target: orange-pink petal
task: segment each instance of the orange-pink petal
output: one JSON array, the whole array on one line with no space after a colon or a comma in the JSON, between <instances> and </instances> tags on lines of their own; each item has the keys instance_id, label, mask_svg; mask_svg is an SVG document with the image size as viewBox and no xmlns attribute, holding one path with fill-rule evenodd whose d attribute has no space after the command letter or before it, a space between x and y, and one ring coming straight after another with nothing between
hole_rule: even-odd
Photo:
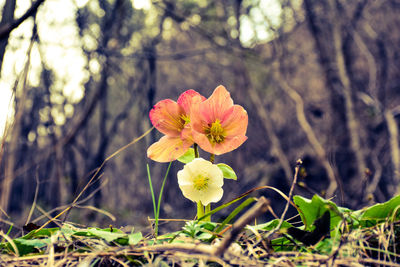
<instances>
[{"instance_id":1,"label":"orange-pink petal","mask_svg":"<svg viewBox=\"0 0 400 267\"><path fill-rule=\"evenodd\" d=\"M180 136L180 133L184 126L184 121L181 116L184 115L184 110L179 104L174 101L169 99L164 99L166 100L159 101L152 109L149 114L150 119L155 128L165 135L176 136Z\"/></svg>"},{"instance_id":2,"label":"orange-pink petal","mask_svg":"<svg viewBox=\"0 0 400 267\"><path fill-rule=\"evenodd\" d=\"M190 125L186 125L182 131L181 132L181 139L186 140L188 141L186 142L192 142L193 144L193 140L192 131Z\"/></svg>"},{"instance_id":3,"label":"orange-pink petal","mask_svg":"<svg viewBox=\"0 0 400 267\"><path fill-rule=\"evenodd\" d=\"M227 137L237 136L244 135L246 134L248 123L248 116L246 111L242 106L238 105L234 105L231 109L229 113L229 116L225 116L221 121L221 125L224 130Z\"/></svg>"},{"instance_id":4,"label":"orange-pink petal","mask_svg":"<svg viewBox=\"0 0 400 267\"><path fill-rule=\"evenodd\" d=\"M190 110L194 102L201 102L207 99L199 93L192 89L190 89L181 94L178 99L177 102L184 110L185 113L188 117L190 114Z\"/></svg>"},{"instance_id":5,"label":"orange-pink petal","mask_svg":"<svg viewBox=\"0 0 400 267\"><path fill-rule=\"evenodd\" d=\"M218 155L232 151L238 147L247 140L246 134L248 123L248 116L244 108L238 105L233 105L233 101L229 93L224 86L218 86L214 91L210 98L200 103L195 103L192 108L191 117L191 123L193 139L203 150Z\"/></svg>"},{"instance_id":6,"label":"orange-pink petal","mask_svg":"<svg viewBox=\"0 0 400 267\"><path fill-rule=\"evenodd\" d=\"M205 101L200 104L202 109L208 113L202 113L207 116L206 117L206 121L210 123L210 122L214 122L217 119L222 120L222 118L225 114L233 105L233 101L229 93L224 86L220 85L214 91L210 97Z\"/></svg>"},{"instance_id":7,"label":"orange-pink petal","mask_svg":"<svg viewBox=\"0 0 400 267\"><path fill-rule=\"evenodd\" d=\"M179 137L172 137L167 135L162 137L159 141L153 144L148 148L147 152L147 156L151 159L158 162L169 162L175 160L183 155L190 147L194 143L186 140L183 140Z\"/></svg>"},{"instance_id":8,"label":"orange-pink petal","mask_svg":"<svg viewBox=\"0 0 400 267\"><path fill-rule=\"evenodd\" d=\"M200 103L195 103L192 107L191 116L191 120L192 128L197 131L202 131L202 128L206 125L208 125L214 122L218 119L221 121L226 115L226 114L230 109L233 105L233 101L230 96L230 93L226 90L224 86L221 85L216 88L211 96L206 100Z\"/></svg>"},{"instance_id":9,"label":"orange-pink petal","mask_svg":"<svg viewBox=\"0 0 400 267\"><path fill-rule=\"evenodd\" d=\"M192 131L203 132L205 128L206 127L207 127L209 123L208 122L207 110L200 108L203 106L199 105L205 103L203 102L201 103L195 103L192 107L190 117L190 124Z\"/></svg>"},{"instance_id":10,"label":"orange-pink petal","mask_svg":"<svg viewBox=\"0 0 400 267\"><path fill-rule=\"evenodd\" d=\"M226 137L224 141L220 143L218 143L212 144L208 139L205 134L193 131L193 136L194 140L204 151L217 155L219 155L232 151L237 148L244 143L247 139L247 137L243 135L239 136L236 136Z\"/></svg>"},{"instance_id":11,"label":"orange-pink petal","mask_svg":"<svg viewBox=\"0 0 400 267\"><path fill-rule=\"evenodd\" d=\"M232 151L236 149L240 146L248 139L247 136L242 136L225 137L227 138L221 143L215 145L214 150L214 154L219 155Z\"/></svg>"}]
</instances>

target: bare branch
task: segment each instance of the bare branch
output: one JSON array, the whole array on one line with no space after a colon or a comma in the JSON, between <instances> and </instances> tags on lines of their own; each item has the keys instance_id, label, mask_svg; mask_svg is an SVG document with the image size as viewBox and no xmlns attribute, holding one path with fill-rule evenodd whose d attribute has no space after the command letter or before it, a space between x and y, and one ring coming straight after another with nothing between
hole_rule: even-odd
<instances>
[{"instance_id":1,"label":"bare branch","mask_svg":"<svg viewBox=\"0 0 400 267\"><path fill-rule=\"evenodd\" d=\"M279 162L283 169L285 173L285 179L289 185L292 174L291 168L288 160L282 148L281 143L273 128L273 124L270 117L264 107L264 105L261 100L262 99L255 89L251 88L248 91L250 98L254 104L259 117L261 118L264 123L263 125L271 142L271 153L278 158Z\"/></svg>"},{"instance_id":2,"label":"bare branch","mask_svg":"<svg viewBox=\"0 0 400 267\"><path fill-rule=\"evenodd\" d=\"M236 238L243 228L253 220L260 216L268 210L269 202L265 197L261 197L255 205L238 219L233 225L231 231L221 242L213 251L213 255L219 256L223 254L224 252Z\"/></svg>"},{"instance_id":3,"label":"bare branch","mask_svg":"<svg viewBox=\"0 0 400 267\"><path fill-rule=\"evenodd\" d=\"M387 111L386 111L384 115L388 129L390 146L391 157L393 169L393 177L395 182L396 188L395 192L392 193L397 195L398 191L398 187L400 182L400 159L399 138L399 131L396 120L395 119L391 111L389 110Z\"/></svg>"},{"instance_id":4,"label":"bare branch","mask_svg":"<svg viewBox=\"0 0 400 267\"><path fill-rule=\"evenodd\" d=\"M350 145L356 158L358 177L363 177L366 169L366 165L363 150L361 144L361 138L359 132L360 126L356 116L355 111L354 104L352 98L352 90L350 78L347 71L344 57L342 48L343 46L342 38L339 27L336 23L333 23L333 34L334 50L336 58L336 62L338 70L338 76L342 85L345 106L346 110L347 118L347 126L349 133L350 141L351 139ZM333 1L330 1L331 6L334 6ZM335 10L336 14L337 12L336 8Z\"/></svg>"},{"instance_id":5,"label":"bare branch","mask_svg":"<svg viewBox=\"0 0 400 267\"><path fill-rule=\"evenodd\" d=\"M39 6L46 0L37 0L37 1L33 3L31 7L19 18L3 25L0 28L0 40L8 37L10 33L29 17L35 15Z\"/></svg>"},{"instance_id":6,"label":"bare branch","mask_svg":"<svg viewBox=\"0 0 400 267\"><path fill-rule=\"evenodd\" d=\"M302 97L289 85L284 77L282 78L279 70L275 71L275 73L278 76L277 79L278 82L282 88L295 103L296 105L296 113L297 119L307 138L321 162L325 169L330 183L326 191L326 194L328 198L333 196L337 188L341 183L336 175L334 170L330 164L325 149L319 141L314 132L306 117L304 110L304 103ZM343 195L342 189L341 191L342 195Z\"/></svg>"}]
</instances>

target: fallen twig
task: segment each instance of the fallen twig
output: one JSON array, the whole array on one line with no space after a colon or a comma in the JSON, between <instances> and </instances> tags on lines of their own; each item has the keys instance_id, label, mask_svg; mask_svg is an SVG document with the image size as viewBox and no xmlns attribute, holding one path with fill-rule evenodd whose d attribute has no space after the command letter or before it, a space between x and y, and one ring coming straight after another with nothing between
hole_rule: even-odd
<instances>
[{"instance_id":1,"label":"fallen twig","mask_svg":"<svg viewBox=\"0 0 400 267\"><path fill-rule=\"evenodd\" d=\"M218 246L216 246L213 252L214 255L219 256L223 254L224 252L236 238L245 226L257 217L268 211L269 201L265 197L261 197L253 207L244 214L232 225L232 229L226 237L222 240Z\"/></svg>"}]
</instances>

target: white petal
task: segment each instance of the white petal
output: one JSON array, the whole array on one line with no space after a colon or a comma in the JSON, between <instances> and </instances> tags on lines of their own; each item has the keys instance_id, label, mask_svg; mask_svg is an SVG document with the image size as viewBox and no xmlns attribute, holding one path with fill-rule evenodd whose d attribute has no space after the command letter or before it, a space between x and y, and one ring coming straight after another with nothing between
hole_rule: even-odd
<instances>
[{"instance_id":1,"label":"white petal","mask_svg":"<svg viewBox=\"0 0 400 267\"><path fill-rule=\"evenodd\" d=\"M212 178L212 183L218 186L222 186L223 184L223 174L222 172L217 165L212 164L210 161L205 160L201 158L197 158L190 162L187 166L192 173L202 174L207 177Z\"/></svg>"},{"instance_id":2,"label":"white petal","mask_svg":"<svg viewBox=\"0 0 400 267\"><path fill-rule=\"evenodd\" d=\"M219 166L213 165L212 168L210 168L208 176L209 177L211 178L210 185L212 185L222 187L224 182L223 175L222 171L217 167Z\"/></svg>"},{"instance_id":3,"label":"white petal","mask_svg":"<svg viewBox=\"0 0 400 267\"><path fill-rule=\"evenodd\" d=\"M178 171L177 175L178 179L178 184L181 185L189 185L193 183L190 173L189 174L185 168L182 170Z\"/></svg>"},{"instance_id":4,"label":"white petal","mask_svg":"<svg viewBox=\"0 0 400 267\"><path fill-rule=\"evenodd\" d=\"M192 186L194 185L182 185L184 186L179 185L180 188L184 196L190 200L194 202L198 202L200 199L200 195L198 191Z\"/></svg>"},{"instance_id":5,"label":"white petal","mask_svg":"<svg viewBox=\"0 0 400 267\"><path fill-rule=\"evenodd\" d=\"M207 205L212 202L217 202L222 199L223 193L223 189L220 187L216 187L214 188L208 188L207 193L208 194L201 194L201 195L200 199L203 205Z\"/></svg>"},{"instance_id":6,"label":"white petal","mask_svg":"<svg viewBox=\"0 0 400 267\"><path fill-rule=\"evenodd\" d=\"M209 169L213 164L209 161L205 160L201 158L195 158L194 160L187 164L186 165L185 167L189 169L192 173L196 173L203 172Z\"/></svg>"},{"instance_id":7,"label":"white petal","mask_svg":"<svg viewBox=\"0 0 400 267\"><path fill-rule=\"evenodd\" d=\"M212 202L218 202L222 198L223 192L222 185L223 187L223 174L221 170L215 165L208 161L201 158L196 158L191 162L185 165L184 168L177 173L179 186L184 196L194 202L201 201L203 205L207 205ZM199 190L195 188L194 181L198 176L201 176L209 178L208 182L207 187L202 190Z\"/></svg>"}]
</instances>

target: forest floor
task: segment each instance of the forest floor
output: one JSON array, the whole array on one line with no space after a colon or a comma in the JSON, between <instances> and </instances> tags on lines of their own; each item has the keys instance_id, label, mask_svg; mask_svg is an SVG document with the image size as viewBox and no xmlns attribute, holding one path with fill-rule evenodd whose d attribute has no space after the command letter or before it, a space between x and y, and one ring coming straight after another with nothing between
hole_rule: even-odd
<instances>
[{"instance_id":1,"label":"forest floor","mask_svg":"<svg viewBox=\"0 0 400 267\"><path fill-rule=\"evenodd\" d=\"M298 196L293 196L293 203L299 212L298 217L285 220L278 218L266 223L254 224L255 219L269 210L269 201L265 198L248 198L222 223L200 220L187 221L184 227L179 231L157 236L158 221L153 221L154 227L150 233L144 233L133 230L127 232L111 227L104 229L89 227L79 227L71 223L63 223L60 227L44 228L30 223L23 228L28 233L20 237L12 238L2 232L0 266L137 266L141 265L152 266L400 266L399 241L400 223L398 213L400 205L400 196L393 198L387 202L373 205L364 209L355 211L340 207L334 203L315 195L311 200ZM251 204L255 204L230 224L239 211Z\"/></svg>"}]
</instances>

